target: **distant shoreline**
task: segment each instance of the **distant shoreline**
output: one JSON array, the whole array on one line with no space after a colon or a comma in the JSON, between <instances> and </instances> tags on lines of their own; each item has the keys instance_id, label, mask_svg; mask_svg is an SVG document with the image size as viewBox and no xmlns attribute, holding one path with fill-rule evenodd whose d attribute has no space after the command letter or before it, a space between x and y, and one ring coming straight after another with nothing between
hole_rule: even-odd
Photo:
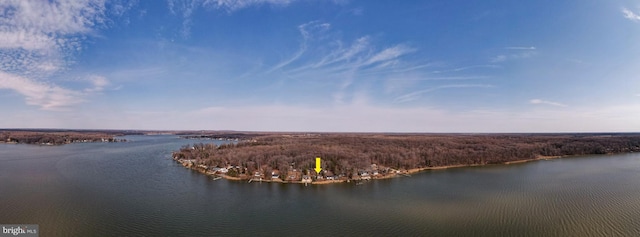
<instances>
[{"instance_id":1,"label":"distant shoreline","mask_svg":"<svg viewBox=\"0 0 640 237\"><path fill-rule=\"evenodd\" d=\"M75 143L88 143L111 142L126 142L126 139L118 139L117 136L121 136L126 134L115 132L80 131L54 131L22 130L0 130L0 144L27 144L31 145L54 146Z\"/></svg>"}]
</instances>

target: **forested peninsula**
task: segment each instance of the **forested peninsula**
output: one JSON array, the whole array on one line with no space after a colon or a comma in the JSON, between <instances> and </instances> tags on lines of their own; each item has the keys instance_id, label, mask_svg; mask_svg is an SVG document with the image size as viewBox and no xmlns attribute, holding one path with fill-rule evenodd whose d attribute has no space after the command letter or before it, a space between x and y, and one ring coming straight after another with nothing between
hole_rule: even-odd
<instances>
[{"instance_id":1,"label":"forested peninsula","mask_svg":"<svg viewBox=\"0 0 640 237\"><path fill-rule=\"evenodd\" d=\"M234 133L191 136L188 138L225 139L233 139L239 142L219 146L201 143L183 146L180 150L173 153L174 160L191 169L210 175L237 180L295 183L327 183L356 181L397 177L428 169L438 169L454 167L517 163L536 160L582 155L640 152L640 134L334 134L284 134L280 133L270 134L251 133L243 134ZM315 157L322 158L320 173L315 171Z\"/></svg>"},{"instance_id":2,"label":"forested peninsula","mask_svg":"<svg viewBox=\"0 0 640 237\"><path fill-rule=\"evenodd\" d=\"M102 131L80 130L46 130L42 129L38 130L24 130L6 129L4 130L0 130L0 143L24 144L47 145L60 145L74 143L101 142L123 142L127 139L117 139L116 136L122 136L127 133L116 131Z\"/></svg>"}]
</instances>

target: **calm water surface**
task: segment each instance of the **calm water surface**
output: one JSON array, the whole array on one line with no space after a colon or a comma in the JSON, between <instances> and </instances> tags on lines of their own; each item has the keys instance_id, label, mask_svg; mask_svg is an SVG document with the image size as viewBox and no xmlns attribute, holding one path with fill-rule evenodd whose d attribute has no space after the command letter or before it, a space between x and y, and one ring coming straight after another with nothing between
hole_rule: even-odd
<instances>
[{"instance_id":1,"label":"calm water surface","mask_svg":"<svg viewBox=\"0 0 640 237\"><path fill-rule=\"evenodd\" d=\"M128 143L91 143L49 147L45 146L0 144L0 223L40 224L41 236L242 236L365 236L585 236L640 236L640 154L626 154L606 156L591 156L534 162L523 164L464 168L426 172L409 177L375 181L356 186L351 183L315 186L236 182L212 179L179 166L170 159L170 152L185 144L196 142L171 136L128 136Z\"/></svg>"}]
</instances>

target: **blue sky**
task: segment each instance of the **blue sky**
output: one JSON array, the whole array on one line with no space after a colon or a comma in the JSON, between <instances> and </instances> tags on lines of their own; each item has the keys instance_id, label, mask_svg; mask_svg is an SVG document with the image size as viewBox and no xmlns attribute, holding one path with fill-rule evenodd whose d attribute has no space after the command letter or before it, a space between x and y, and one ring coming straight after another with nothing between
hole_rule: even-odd
<instances>
[{"instance_id":1,"label":"blue sky","mask_svg":"<svg viewBox=\"0 0 640 237\"><path fill-rule=\"evenodd\" d=\"M126 1L82 0L76 1L32 1L11 0L0 3L0 128L182 129L280 131L412 132L640 132L640 0L525 1L362 1L340 0L330 1L260 0Z\"/></svg>"}]
</instances>

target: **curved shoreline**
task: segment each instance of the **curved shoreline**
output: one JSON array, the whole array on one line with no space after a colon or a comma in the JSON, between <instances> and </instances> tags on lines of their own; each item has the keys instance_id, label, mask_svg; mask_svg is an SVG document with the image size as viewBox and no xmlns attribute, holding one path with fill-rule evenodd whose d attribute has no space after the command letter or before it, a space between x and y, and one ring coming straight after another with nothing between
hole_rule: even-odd
<instances>
[{"instance_id":1,"label":"curved shoreline","mask_svg":"<svg viewBox=\"0 0 640 237\"><path fill-rule=\"evenodd\" d=\"M360 178L355 179L344 178L332 180L314 180L309 182L300 180L286 180L276 179L258 178L247 176L249 177L235 177L220 173L207 171L206 168L200 167L188 162L192 161L187 161L175 159L174 160L187 168L209 176L223 178L227 180L237 181L258 182L292 184L309 184L320 185L340 183L348 183L353 182L357 184L364 181L397 178L404 176L410 177L411 175L425 171L432 170L440 170L456 168L472 167L494 165L506 165L526 163L534 161L546 160L564 158L573 156L539 156L535 158L511 161L495 164L469 164L428 167L423 167L408 169L403 171L392 169L393 170L398 171L391 174L374 176L366 179Z\"/></svg>"},{"instance_id":2,"label":"curved shoreline","mask_svg":"<svg viewBox=\"0 0 640 237\"><path fill-rule=\"evenodd\" d=\"M186 166L198 166L202 173L218 171L225 174L239 177L232 179L265 181L274 178L274 182L299 183L314 183L318 184L390 178L401 176L407 176L420 171L485 165L514 164L569 156L611 154L630 152L640 152L640 134L635 135L615 134L604 136L600 134L353 134L339 133L317 134L244 134L248 141L231 144L206 144L202 143L184 146L172 153L174 159L187 162ZM318 166L317 158L321 158L323 171L315 172L313 159ZM278 178L287 179L281 182Z\"/></svg>"}]
</instances>

